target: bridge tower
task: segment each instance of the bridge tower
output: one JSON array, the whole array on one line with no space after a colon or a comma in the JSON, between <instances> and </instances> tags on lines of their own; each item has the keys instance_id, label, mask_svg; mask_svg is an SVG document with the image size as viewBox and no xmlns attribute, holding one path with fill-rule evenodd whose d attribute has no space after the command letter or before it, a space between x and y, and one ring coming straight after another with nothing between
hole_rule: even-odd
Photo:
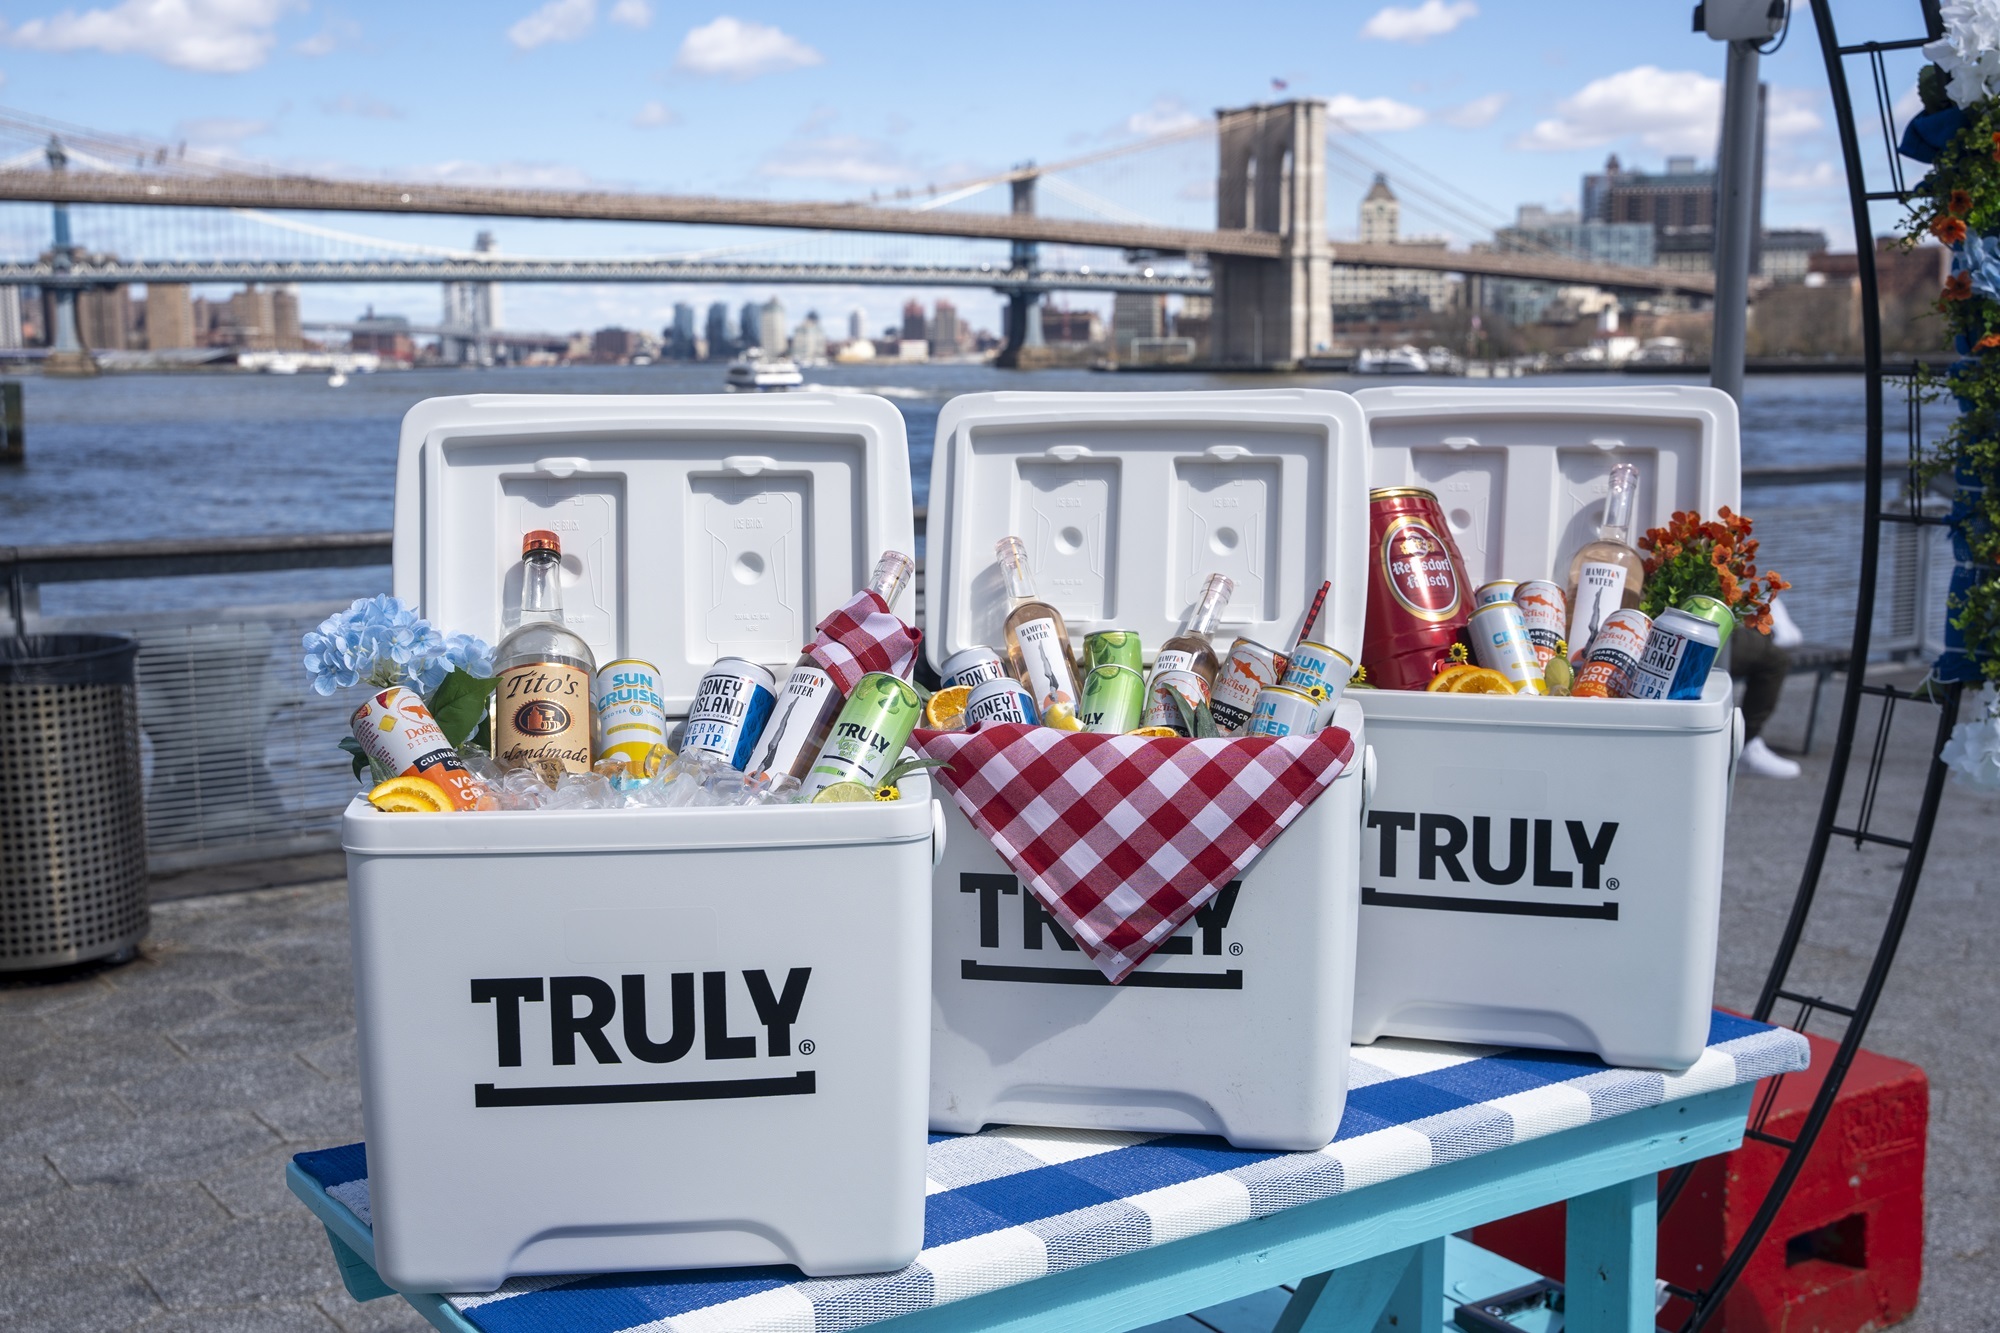
<instances>
[{"instance_id":1,"label":"bridge tower","mask_svg":"<svg viewBox=\"0 0 2000 1333\"><path fill-rule=\"evenodd\" d=\"M53 323L50 353L44 364L45 372L52 375L87 376L97 373L96 363L80 339L76 314L76 288L59 284L53 288ZM53 239L51 266L56 275L68 274L74 258L67 206L57 202L53 207ZM52 173L66 171L68 156L59 139L52 136L45 152Z\"/></svg>"},{"instance_id":2,"label":"bridge tower","mask_svg":"<svg viewBox=\"0 0 2000 1333\"><path fill-rule=\"evenodd\" d=\"M995 364L1003 368L1019 368L1023 348L1038 348L1043 345L1039 292L1029 287L1003 288L1007 297L1003 345ZM1032 216L1035 212L1036 174L1023 174L1011 181L1011 214ZM1011 243L1009 272L1025 277L1038 267L1038 246L1036 242L1016 240ZM1035 164L1026 161L1017 170L1027 172Z\"/></svg>"},{"instance_id":3,"label":"bridge tower","mask_svg":"<svg viewBox=\"0 0 2000 1333\"><path fill-rule=\"evenodd\" d=\"M1282 254L1277 260L1211 255L1214 301L1211 327L1213 361L1225 366L1292 366L1329 350L1332 338L1331 250L1326 231L1325 107L1319 100L1303 99L1217 112L1219 136L1217 229L1256 230L1281 236Z\"/></svg>"}]
</instances>

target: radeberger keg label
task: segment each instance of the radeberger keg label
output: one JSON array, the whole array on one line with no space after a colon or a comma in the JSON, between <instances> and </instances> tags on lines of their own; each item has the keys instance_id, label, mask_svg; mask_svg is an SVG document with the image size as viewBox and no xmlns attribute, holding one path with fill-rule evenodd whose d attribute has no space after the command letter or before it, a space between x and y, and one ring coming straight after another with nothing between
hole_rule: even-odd
<instances>
[{"instance_id":1,"label":"radeberger keg label","mask_svg":"<svg viewBox=\"0 0 2000 1333\"><path fill-rule=\"evenodd\" d=\"M580 668L553 662L529 663L501 671L497 686L496 757L507 767L532 767L551 762L568 771L583 773L591 770L591 706L588 674Z\"/></svg>"},{"instance_id":2,"label":"radeberger keg label","mask_svg":"<svg viewBox=\"0 0 2000 1333\"><path fill-rule=\"evenodd\" d=\"M1452 618L1459 611L1462 595L1448 544L1422 519L1406 514L1393 517L1385 527L1379 553L1384 583L1397 602L1413 615L1425 621L1439 622Z\"/></svg>"}]
</instances>

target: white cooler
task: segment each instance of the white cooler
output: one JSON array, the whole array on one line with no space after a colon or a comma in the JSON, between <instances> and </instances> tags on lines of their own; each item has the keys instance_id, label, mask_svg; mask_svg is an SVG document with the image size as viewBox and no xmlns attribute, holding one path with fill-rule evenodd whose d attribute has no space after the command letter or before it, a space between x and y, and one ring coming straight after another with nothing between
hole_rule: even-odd
<instances>
[{"instance_id":1,"label":"white cooler","mask_svg":"<svg viewBox=\"0 0 2000 1333\"><path fill-rule=\"evenodd\" d=\"M996 1123L1223 1135L1240 1147L1311 1150L1330 1142L1344 1106L1352 997L1365 745L1360 708L1348 704L1336 719L1355 736L1355 761L1246 871L1117 987L1110 986L947 797L945 850L935 873L931 1126L963 1133ZM1137 629L1150 654L1175 633L1209 573L1227 573L1237 584L1216 640L1220 652L1239 634L1283 648L1324 578L1334 581L1319 635L1353 656L1361 638L1366 527L1365 426L1352 398L1339 392L1291 390L1206 393L992 393L952 399L937 424L928 533L927 644L933 665L972 645L1003 646L1007 604L993 545L1010 533L1026 542L1039 596L1061 609L1076 647L1095 629Z\"/></svg>"},{"instance_id":2,"label":"white cooler","mask_svg":"<svg viewBox=\"0 0 2000 1333\"><path fill-rule=\"evenodd\" d=\"M1713 985L1725 819L1742 732L1728 676L1716 671L1698 701L1567 700L1356 689L1382 769L1363 840L1361 938L1354 1022L1357 1042L1388 1035L1593 1052L1612 1064L1683 1070L1706 1045ZM1740 501L1737 409L1729 396L1710 388L1642 385L1600 389L1390 387L1359 392L1372 440L1371 486L1421 486L1437 493L1473 588L1495 578L1566 580L1573 553L1595 537L1612 462L1635 463L1640 477L1633 541L1680 509L1711 517Z\"/></svg>"},{"instance_id":3,"label":"white cooler","mask_svg":"<svg viewBox=\"0 0 2000 1333\"><path fill-rule=\"evenodd\" d=\"M928 1036L924 1023L935 808L920 778L896 805L389 815L356 800L344 815L376 1265L397 1289L479 1291L519 1274L788 1263L816 1276L895 1269L918 1253L923 1227ZM405 417L396 481L394 590L442 628L497 640L518 613L521 534L551 528L563 538L565 615L602 662L633 655L660 666L669 712L683 712L713 659L733 653L785 670L822 616L861 587L882 548L912 550L911 496L903 419L881 398L821 395L740 397L486 396L427 400Z\"/></svg>"}]
</instances>

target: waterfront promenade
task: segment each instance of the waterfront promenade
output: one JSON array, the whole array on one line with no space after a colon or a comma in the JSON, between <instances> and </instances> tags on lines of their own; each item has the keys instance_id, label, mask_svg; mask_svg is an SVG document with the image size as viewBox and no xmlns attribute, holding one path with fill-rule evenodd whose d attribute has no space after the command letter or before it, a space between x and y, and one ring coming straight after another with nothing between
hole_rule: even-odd
<instances>
[{"instance_id":1,"label":"waterfront promenade","mask_svg":"<svg viewBox=\"0 0 2000 1333\"><path fill-rule=\"evenodd\" d=\"M362 1138L343 886L331 857L185 874L169 882L142 961L54 985L0 987L0 1253L7 1255L0 1324L12 1333L143 1329L147 1333L276 1333L425 1328L398 1300L357 1305L345 1295L319 1226L288 1195L281 1178L288 1154ZM1978 1022L2000 999L1989 943L2000 935L2000 802L1950 787L1916 911L1869 1046L1924 1066L1932 1081L1926 1286L1912 1333L1952 1333L1990 1323L1987 1299L2000 1242L2000 1061ZM1780 928L1816 811L1838 696L1829 688L1816 754L1797 783L1740 779L1731 820L1718 1002L1748 1008ZM1800 982L1849 991L1897 870L1890 855L1836 844ZM1927 709L1895 729L1876 814L1889 830L1913 803L1925 756ZM1799 742L1811 678L1794 678L1769 736L1782 749ZM1214 1316L1221 1333L1253 1333L1251 1323ZM251 888L261 878L310 879L277 887ZM1202 1325L1181 1319L1161 1329L1197 1333Z\"/></svg>"}]
</instances>

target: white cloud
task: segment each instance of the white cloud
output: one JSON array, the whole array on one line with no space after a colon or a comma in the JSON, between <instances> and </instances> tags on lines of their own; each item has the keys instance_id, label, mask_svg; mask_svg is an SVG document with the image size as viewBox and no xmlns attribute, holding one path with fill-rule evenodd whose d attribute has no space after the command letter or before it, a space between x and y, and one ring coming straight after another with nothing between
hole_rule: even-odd
<instances>
[{"instance_id":1,"label":"white cloud","mask_svg":"<svg viewBox=\"0 0 2000 1333\"><path fill-rule=\"evenodd\" d=\"M580 168L568 164L503 162L489 163L452 159L441 162L396 169L395 178L446 183L467 183L528 188L574 189L593 186L593 179Z\"/></svg>"},{"instance_id":2,"label":"white cloud","mask_svg":"<svg viewBox=\"0 0 2000 1333\"><path fill-rule=\"evenodd\" d=\"M658 101L647 101L634 116L631 123L634 127L644 129L668 127L679 123L679 116L663 103Z\"/></svg>"},{"instance_id":3,"label":"white cloud","mask_svg":"<svg viewBox=\"0 0 2000 1333\"><path fill-rule=\"evenodd\" d=\"M1400 42L1419 43L1451 32L1479 12L1477 4L1470 0L1425 0L1415 7L1384 6L1364 24L1360 34L1363 38Z\"/></svg>"},{"instance_id":4,"label":"white cloud","mask_svg":"<svg viewBox=\"0 0 2000 1333\"><path fill-rule=\"evenodd\" d=\"M507 28L506 37L519 49L530 50L550 42L574 41L587 34L594 24L596 15L596 0L549 0L539 8Z\"/></svg>"},{"instance_id":5,"label":"white cloud","mask_svg":"<svg viewBox=\"0 0 2000 1333\"><path fill-rule=\"evenodd\" d=\"M823 57L814 49L775 27L722 15L706 25L689 30L680 47L675 68L699 75L725 77L740 81L768 73L823 64Z\"/></svg>"},{"instance_id":6,"label":"white cloud","mask_svg":"<svg viewBox=\"0 0 2000 1333\"><path fill-rule=\"evenodd\" d=\"M832 135L794 140L774 152L758 169L767 177L841 182L845 184L876 186L905 184L915 180L916 172L892 144L853 135Z\"/></svg>"},{"instance_id":7,"label":"white cloud","mask_svg":"<svg viewBox=\"0 0 2000 1333\"><path fill-rule=\"evenodd\" d=\"M362 95L344 94L338 98L322 102L321 109L329 115L346 115L375 120L398 120L403 118L405 113L401 108L380 100Z\"/></svg>"},{"instance_id":8,"label":"white cloud","mask_svg":"<svg viewBox=\"0 0 2000 1333\"><path fill-rule=\"evenodd\" d=\"M1766 187L1772 190L1795 191L1817 191L1841 184L1841 176L1831 162L1818 161L1787 166L1775 165L1766 170Z\"/></svg>"},{"instance_id":9,"label":"white cloud","mask_svg":"<svg viewBox=\"0 0 2000 1333\"><path fill-rule=\"evenodd\" d=\"M276 42L275 28L283 14L300 7L298 0L125 0L113 7L78 11L67 9L48 17L28 20L10 28L0 21L0 31L13 46L53 52L93 51L147 56L174 67L208 73L242 73L262 66Z\"/></svg>"},{"instance_id":10,"label":"white cloud","mask_svg":"<svg viewBox=\"0 0 2000 1333\"><path fill-rule=\"evenodd\" d=\"M1347 129L1369 132L1405 130L1417 127L1425 122L1426 115L1423 109L1385 97L1363 98L1344 93L1325 99L1328 116L1336 132Z\"/></svg>"},{"instance_id":11,"label":"white cloud","mask_svg":"<svg viewBox=\"0 0 2000 1333\"><path fill-rule=\"evenodd\" d=\"M179 122L175 128L175 136L197 151L226 153L239 147L244 141L270 134L276 128L273 121L238 117L219 116L196 118Z\"/></svg>"},{"instance_id":12,"label":"white cloud","mask_svg":"<svg viewBox=\"0 0 2000 1333\"><path fill-rule=\"evenodd\" d=\"M322 30L320 33L296 43L293 49L299 54L310 57L321 57L332 53L338 48L339 38L330 30Z\"/></svg>"},{"instance_id":13,"label":"white cloud","mask_svg":"<svg viewBox=\"0 0 2000 1333\"><path fill-rule=\"evenodd\" d=\"M1493 122L1510 101L1510 94L1500 92L1478 97L1460 105L1438 113L1437 119L1460 128L1481 128Z\"/></svg>"},{"instance_id":14,"label":"white cloud","mask_svg":"<svg viewBox=\"0 0 2000 1333\"><path fill-rule=\"evenodd\" d=\"M1156 99L1148 108L1134 113L1126 119L1122 127L1123 133L1143 137L1151 137L1189 129L1206 122L1207 118L1197 114L1178 98L1163 96Z\"/></svg>"},{"instance_id":15,"label":"white cloud","mask_svg":"<svg viewBox=\"0 0 2000 1333\"><path fill-rule=\"evenodd\" d=\"M612 23L639 29L650 27L654 14L650 0L617 0L608 14L608 20Z\"/></svg>"},{"instance_id":16,"label":"white cloud","mask_svg":"<svg viewBox=\"0 0 2000 1333\"><path fill-rule=\"evenodd\" d=\"M1766 110L1766 132L1769 139L1778 140L1805 137L1818 134L1826 124L1818 110L1822 95L1813 90L1773 86L1769 88Z\"/></svg>"},{"instance_id":17,"label":"white cloud","mask_svg":"<svg viewBox=\"0 0 2000 1333\"><path fill-rule=\"evenodd\" d=\"M1720 114L1721 80L1693 71L1668 71L1649 64L1591 81L1577 93L1558 104L1556 116L1541 120L1515 141L1517 147L1533 150L1564 151L1603 146L1628 137L1659 153L1702 153L1714 151Z\"/></svg>"}]
</instances>

